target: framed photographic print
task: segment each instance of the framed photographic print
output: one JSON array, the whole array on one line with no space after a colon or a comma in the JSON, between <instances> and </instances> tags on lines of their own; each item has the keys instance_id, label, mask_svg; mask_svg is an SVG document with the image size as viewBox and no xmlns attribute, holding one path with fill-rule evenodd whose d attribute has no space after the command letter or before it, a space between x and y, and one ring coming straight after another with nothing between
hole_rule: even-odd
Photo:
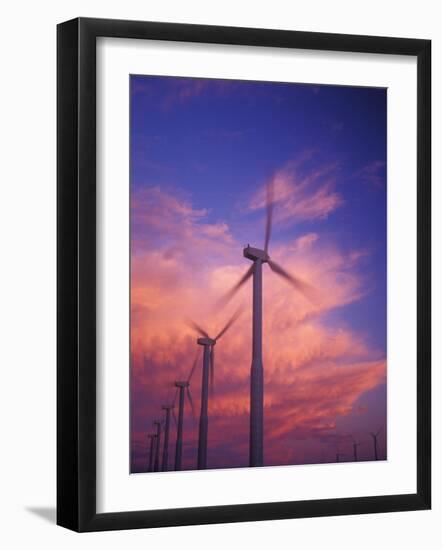
<instances>
[{"instance_id":1,"label":"framed photographic print","mask_svg":"<svg viewBox=\"0 0 442 550\"><path fill-rule=\"evenodd\" d=\"M58 524L77 531L91 531L427 509L431 506L430 339L430 87L431 43L425 40L80 18L58 25Z\"/></svg>"}]
</instances>

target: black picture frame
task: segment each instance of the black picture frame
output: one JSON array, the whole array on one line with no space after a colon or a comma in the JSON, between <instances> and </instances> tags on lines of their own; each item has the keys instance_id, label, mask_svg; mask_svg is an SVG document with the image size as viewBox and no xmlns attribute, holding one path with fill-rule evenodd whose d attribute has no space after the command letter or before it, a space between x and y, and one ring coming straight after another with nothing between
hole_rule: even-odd
<instances>
[{"instance_id":1,"label":"black picture frame","mask_svg":"<svg viewBox=\"0 0 442 550\"><path fill-rule=\"evenodd\" d=\"M57 25L57 58L57 165L58 194L57 205L57 416L57 524L78 532L311 517L430 509L431 502L431 233L431 41L417 39L363 36L181 24L80 18ZM237 45L297 48L316 50L405 55L417 57L417 377L417 493L366 497L234 505L108 513L96 513L96 207L96 37L110 37Z\"/></svg>"}]
</instances>

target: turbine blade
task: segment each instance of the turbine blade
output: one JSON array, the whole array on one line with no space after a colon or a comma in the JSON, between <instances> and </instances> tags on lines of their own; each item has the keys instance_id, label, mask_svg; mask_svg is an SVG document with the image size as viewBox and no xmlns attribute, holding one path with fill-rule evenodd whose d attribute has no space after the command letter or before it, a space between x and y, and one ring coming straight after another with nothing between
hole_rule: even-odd
<instances>
[{"instance_id":1,"label":"turbine blade","mask_svg":"<svg viewBox=\"0 0 442 550\"><path fill-rule=\"evenodd\" d=\"M213 345L211 346L210 363L210 369L209 373L210 379L210 392L213 398L214 392L214 385L215 365L215 346Z\"/></svg>"},{"instance_id":2,"label":"turbine blade","mask_svg":"<svg viewBox=\"0 0 442 550\"><path fill-rule=\"evenodd\" d=\"M186 387L187 395L188 399L190 404L193 418L195 419L195 415L194 406L190 391L189 386Z\"/></svg>"},{"instance_id":3,"label":"turbine blade","mask_svg":"<svg viewBox=\"0 0 442 550\"><path fill-rule=\"evenodd\" d=\"M176 414L174 409L172 409L172 413L174 421L175 427L179 426L178 425Z\"/></svg>"},{"instance_id":4,"label":"turbine blade","mask_svg":"<svg viewBox=\"0 0 442 550\"><path fill-rule=\"evenodd\" d=\"M278 264L272 260L268 260L268 264L273 271L280 276L290 283L293 287L306 297L312 302L315 302L317 299L317 294L316 290L312 286L301 279L290 274Z\"/></svg>"},{"instance_id":5,"label":"turbine blade","mask_svg":"<svg viewBox=\"0 0 442 550\"><path fill-rule=\"evenodd\" d=\"M253 273L254 264L253 263L246 272L233 287L218 300L217 305L220 307L226 305L239 290L247 281L251 277Z\"/></svg>"},{"instance_id":6,"label":"turbine blade","mask_svg":"<svg viewBox=\"0 0 442 550\"><path fill-rule=\"evenodd\" d=\"M375 435L378 436L381 431L382 431L383 427L383 426L382 424L378 430Z\"/></svg>"},{"instance_id":7,"label":"turbine blade","mask_svg":"<svg viewBox=\"0 0 442 550\"><path fill-rule=\"evenodd\" d=\"M236 321L242 313L243 309L242 308L238 308L224 327L215 338L215 342L216 341L224 335L227 331ZM213 346L212 349L213 351Z\"/></svg>"},{"instance_id":8,"label":"turbine blade","mask_svg":"<svg viewBox=\"0 0 442 550\"><path fill-rule=\"evenodd\" d=\"M272 179L267 185L266 193L267 191L266 202L267 211L266 218L265 242L264 249L267 254L270 239L272 226L273 216L273 207L274 185Z\"/></svg>"},{"instance_id":9,"label":"turbine blade","mask_svg":"<svg viewBox=\"0 0 442 550\"><path fill-rule=\"evenodd\" d=\"M197 323L190 319L187 322L188 325L199 334L204 337L209 338L209 336L207 332L200 327Z\"/></svg>"},{"instance_id":10,"label":"turbine blade","mask_svg":"<svg viewBox=\"0 0 442 550\"><path fill-rule=\"evenodd\" d=\"M187 382L191 382L190 381L194 373L195 369L197 365L199 354L199 350L198 348L196 355L196 356L193 363L191 370L187 379Z\"/></svg>"}]
</instances>

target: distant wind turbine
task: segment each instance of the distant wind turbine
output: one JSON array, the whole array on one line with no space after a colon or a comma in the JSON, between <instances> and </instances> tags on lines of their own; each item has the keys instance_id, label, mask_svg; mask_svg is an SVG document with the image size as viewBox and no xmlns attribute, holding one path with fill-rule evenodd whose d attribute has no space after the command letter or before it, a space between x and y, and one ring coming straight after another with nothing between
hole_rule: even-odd
<instances>
[{"instance_id":1,"label":"distant wind turbine","mask_svg":"<svg viewBox=\"0 0 442 550\"><path fill-rule=\"evenodd\" d=\"M154 467L154 471L157 472L159 471L159 453L160 449L161 429L161 421L158 420L153 423L156 428L156 433L155 435L156 439L155 452Z\"/></svg>"},{"instance_id":2,"label":"distant wind turbine","mask_svg":"<svg viewBox=\"0 0 442 550\"><path fill-rule=\"evenodd\" d=\"M336 461L337 463L341 462L341 459L345 457L345 454L339 451L341 450L337 449L336 456Z\"/></svg>"},{"instance_id":3,"label":"distant wind turbine","mask_svg":"<svg viewBox=\"0 0 442 550\"><path fill-rule=\"evenodd\" d=\"M175 455L175 471L181 470L182 451L183 431L184 408L185 394L185 389L190 404L193 416L194 416L194 409L193 402L189 388L190 384L190 376L186 381L176 381L175 385L178 389L179 400L178 411L177 434L176 446Z\"/></svg>"},{"instance_id":4,"label":"distant wind turbine","mask_svg":"<svg viewBox=\"0 0 442 550\"><path fill-rule=\"evenodd\" d=\"M243 250L244 257L252 261L252 265L224 297L224 301L230 300L253 275L253 317L252 340L252 354L250 396L250 448L249 463L251 467L263 465L263 403L264 399L263 376L262 345L262 264L267 263L274 273L283 278L298 291L311 300L315 300L315 292L312 286L298 278L290 274L282 267L271 259L268 253L269 243L271 234L273 214L273 181L267 185L267 210L264 249L253 248L248 245Z\"/></svg>"},{"instance_id":5,"label":"distant wind turbine","mask_svg":"<svg viewBox=\"0 0 442 550\"><path fill-rule=\"evenodd\" d=\"M204 347L202 374L201 401L201 408L199 426L198 461L198 469L205 469L207 465L208 418L209 386L209 378L212 396L214 388L215 360L215 346L217 342L228 330L238 318L242 311L238 309L215 338L210 338L207 332L200 327L199 325L192 321L190 323L193 328L201 337L197 339L197 344ZM196 366L197 358L191 370L190 381Z\"/></svg>"},{"instance_id":6,"label":"distant wind turbine","mask_svg":"<svg viewBox=\"0 0 442 550\"><path fill-rule=\"evenodd\" d=\"M358 458L357 447L360 446L360 443L356 442L354 438L352 437L351 436L353 448L354 461L358 461Z\"/></svg>"},{"instance_id":7,"label":"distant wind turbine","mask_svg":"<svg viewBox=\"0 0 442 550\"><path fill-rule=\"evenodd\" d=\"M174 408L174 404L169 405L162 405L162 409L165 411L164 432L164 436L163 449L161 471L168 471L168 458L169 442L170 420L170 414Z\"/></svg>"},{"instance_id":8,"label":"distant wind turbine","mask_svg":"<svg viewBox=\"0 0 442 550\"><path fill-rule=\"evenodd\" d=\"M378 447L377 438L381 431L383 427L384 426L381 426L376 433L370 432L370 434L373 439L374 449L374 454L375 460L378 460Z\"/></svg>"},{"instance_id":9,"label":"distant wind turbine","mask_svg":"<svg viewBox=\"0 0 442 550\"><path fill-rule=\"evenodd\" d=\"M152 472L154 456L154 447L156 434L148 434L148 439L150 440L149 451L149 455L148 472Z\"/></svg>"}]
</instances>

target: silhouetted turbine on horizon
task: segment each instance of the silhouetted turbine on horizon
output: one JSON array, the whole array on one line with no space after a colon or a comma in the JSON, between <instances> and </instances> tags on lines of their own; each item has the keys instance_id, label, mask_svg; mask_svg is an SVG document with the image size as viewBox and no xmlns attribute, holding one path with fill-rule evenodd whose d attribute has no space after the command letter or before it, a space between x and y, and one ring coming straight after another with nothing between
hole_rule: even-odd
<instances>
[{"instance_id":1,"label":"silhouetted turbine on horizon","mask_svg":"<svg viewBox=\"0 0 442 550\"><path fill-rule=\"evenodd\" d=\"M384 426L381 426L376 433L370 432L369 432L372 438L373 438L374 450L374 454L375 460L378 460L378 447L377 438L383 427Z\"/></svg>"},{"instance_id":2,"label":"silhouetted turbine on horizon","mask_svg":"<svg viewBox=\"0 0 442 550\"><path fill-rule=\"evenodd\" d=\"M154 455L154 446L156 434L148 434L148 439L150 439L149 453L148 472L152 472Z\"/></svg>"},{"instance_id":3,"label":"silhouetted turbine on horizon","mask_svg":"<svg viewBox=\"0 0 442 550\"><path fill-rule=\"evenodd\" d=\"M315 300L316 294L313 287L289 273L277 263L270 259L268 252L272 226L273 212L273 181L267 185L267 210L264 249L253 248L248 245L243 250L244 257L252 261L252 265L240 279L222 299L226 302L231 299L248 280L253 276L253 316L252 339L252 356L250 390L250 448L249 463L250 467L263 465L263 423L264 419L263 406L264 397L263 378L262 343L262 264L267 263L274 273L283 278L298 291L311 300Z\"/></svg>"},{"instance_id":4,"label":"silhouetted turbine on horizon","mask_svg":"<svg viewBox=\"0 0 442 550\"><path fill-rule=\"evenodd\" d=\"M353 448L354 461L358 461L357 447L361 445L361 443L355 441L353 437L354 436L351 436Z\"/></svg>"},{"instance_id":5,"label":"silhouetted turbine on horizon","mask_svg":"<svg viewBox=\"0 0 442 550\"><path fill-rule=\"evenodd\" d=\"M154 467L154 471L157 472L159 471L159 455L160 449L161 427L161 421L157 420L153 422L154 426L156 426L156 431L155 438L156 436L155 454Z\"/></svg>"},{"instance_id":6,"label":"silhouetted turbine on horizon","mask_svg":"<svg viewBox=\"0 0 442 550\"><path fill-rule=\"evenodd\" d=\"M339 451L341 450L337 449L336 456L336 461L337 463L341 462L341 458L344 458L345 456L345 454Z\"/></svg>"}]
</instances>

